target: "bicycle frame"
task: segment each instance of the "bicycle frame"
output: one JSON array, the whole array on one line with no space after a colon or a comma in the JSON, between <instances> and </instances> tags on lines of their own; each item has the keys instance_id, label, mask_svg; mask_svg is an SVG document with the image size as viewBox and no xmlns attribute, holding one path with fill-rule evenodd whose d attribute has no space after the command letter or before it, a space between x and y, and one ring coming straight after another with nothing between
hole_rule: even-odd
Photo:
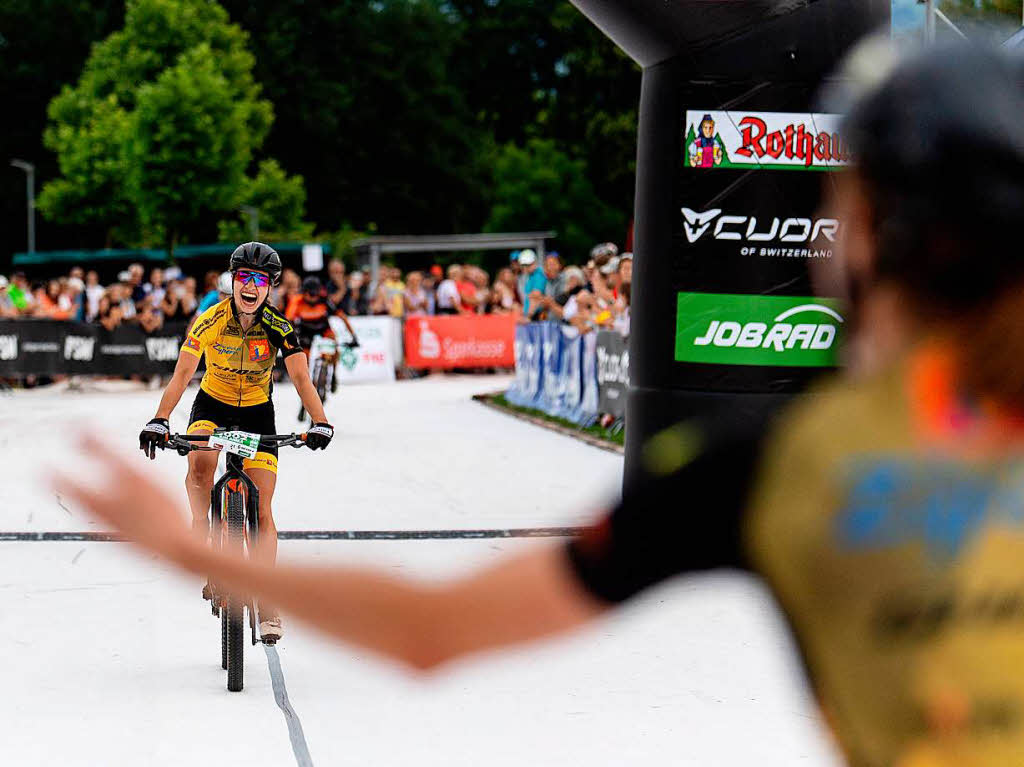
<instances>
[{"instance_id":1,"label":"bicycle frame","mask_svg":"<svg viewBox=\"0 0 1024 767\"><path fill-rule=\"evenodd\" d=\"M257 546L259 537L259 491L252 479L245 474L242 457L233 452L225 452L226 470L215 482L211 492L209 513L212 546L223 547L226 535L232 547L240 543L242 556L251 555ZM222 667L228 671L228 691L240 691L243 686L244 615L247 609L253 646L263 639L257 636L258 618L258 603L252 599L242 600L238 597L220 593L215 584L210 582L210 595L213 614L221 618ZM219 447L195 444L209 441L210 435L187 435L176 434L168 436L160 449L173 449L183 456L193 451L219 451ZM260 435L259 445L263 447L305 446L306 434L288 434L284 435ZM234 517L230 510L240 508L242 512L240 542L237 536L240 528L228 517ZM237 493L244 499L241 504L230 503ZM218 428L213 433L238 430Z\"/></svg>"},{"instance_id":2,"label":"bicycle frame","mask_svg":"<svg viewBox=\"0 0 1024 767\"><path fill-rule=\"evenodd\" d=\"M259 522L258 518L259 492L254 482L244 471L242 458L236 454L227 453L225 457L226 461L226 471L216 480L211 492L210 516L212 539L217 546L221 545L221 536L227 525L228 494L242 492L245 501L243 505L245 512L245 545L250 553L256 548L259 538ZM253 646L258 642L256 627L258 611L256 603L251 599L247 604L249 611L249 619ZM213 589L217 606L221 610L224 606L224 597L218 594L215 586Z\"/></svg>"}]
</instances>

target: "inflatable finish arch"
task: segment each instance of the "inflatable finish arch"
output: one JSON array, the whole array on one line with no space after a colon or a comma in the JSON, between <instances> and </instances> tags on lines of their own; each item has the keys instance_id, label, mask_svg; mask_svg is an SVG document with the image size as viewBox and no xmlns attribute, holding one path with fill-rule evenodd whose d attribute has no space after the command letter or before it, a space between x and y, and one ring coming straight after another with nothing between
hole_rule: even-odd
<instances>
[{"instance_id":1,"label":"inflatable finish arch","mask_svg":"<svg viewBox=\"0 0 1024 767\"><path fill-rule=\"evenodd\" d=\"M575 6L643 67L638 143L632 331L629 343L631 380L627 404L626 479L637 472L640 447L656 430L724 403L738 407L768 398L781 403L819 370L835 364L835 349L843 330L842 308L833 298L813 295L808 269L815 260L829 258L842 222L818 216L822 184L849 159L838 115L814 113L815 93L848 48L864 35L888 23L890 0L572 0Z\"/></svg>"}]
</instances>

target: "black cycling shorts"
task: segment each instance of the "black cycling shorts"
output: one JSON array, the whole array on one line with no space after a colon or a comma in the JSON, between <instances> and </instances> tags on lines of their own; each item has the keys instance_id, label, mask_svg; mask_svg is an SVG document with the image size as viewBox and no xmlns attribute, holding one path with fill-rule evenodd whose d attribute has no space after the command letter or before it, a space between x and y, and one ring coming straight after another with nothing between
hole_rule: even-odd
<instances>
[{"instance_id":1,"label":"black cycling shorts","mask_svg":"<svg viewBox=\"0 0 1024 767\"><path fill-rule=\"evenodd\" d=\"M198 429L222 427L260 434L276 434L275 413L272 401L252 406L232 406L217 399L200 388L193 403L189 420L188 432ZM275 458L273 471L276 469L277 446L266 447L260 446L259 453L265 453Z\"/></svg>"}]
</instances>

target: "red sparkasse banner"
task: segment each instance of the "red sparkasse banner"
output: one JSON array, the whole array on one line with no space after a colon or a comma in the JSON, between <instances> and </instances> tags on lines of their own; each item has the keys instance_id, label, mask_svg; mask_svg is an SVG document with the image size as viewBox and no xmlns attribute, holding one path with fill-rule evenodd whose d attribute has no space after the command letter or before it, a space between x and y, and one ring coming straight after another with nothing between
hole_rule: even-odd
<instances>
[{"instance_id":1,"label":"red sparkasse banner","mask_svg":"<svg viewBox=\"0 0 1024 767\"><path fill-rule=\"evenodd\" d=\"M516 315L442 315L438 316L416 316L406 319L404 332L406 364L413 368L494 367L514 367L514 344Z\"/></svg>"}]
</instances>

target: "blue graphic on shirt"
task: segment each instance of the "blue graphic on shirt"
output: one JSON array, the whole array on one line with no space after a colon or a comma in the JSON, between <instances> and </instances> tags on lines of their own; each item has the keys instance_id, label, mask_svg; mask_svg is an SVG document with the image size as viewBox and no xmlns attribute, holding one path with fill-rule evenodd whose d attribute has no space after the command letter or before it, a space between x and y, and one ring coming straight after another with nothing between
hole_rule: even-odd
<instances>
[{"instance_id":1,"label":"blue graphic on shirt","mask_svg":"<svg viewBox=\"0 0 1024 767\"><path fill-rule=\"evenodd\" d=\"M835 533L840 547L846 551L886 549L917 541L924 545L935 559L954 559L983 529L996 525L1012 528L1024 528L1024 466L1017 462L997 467L974 467L964 464L887 458L862 463L853 470L846 502L836 519Z\"/></svg>"}]
</instances>

